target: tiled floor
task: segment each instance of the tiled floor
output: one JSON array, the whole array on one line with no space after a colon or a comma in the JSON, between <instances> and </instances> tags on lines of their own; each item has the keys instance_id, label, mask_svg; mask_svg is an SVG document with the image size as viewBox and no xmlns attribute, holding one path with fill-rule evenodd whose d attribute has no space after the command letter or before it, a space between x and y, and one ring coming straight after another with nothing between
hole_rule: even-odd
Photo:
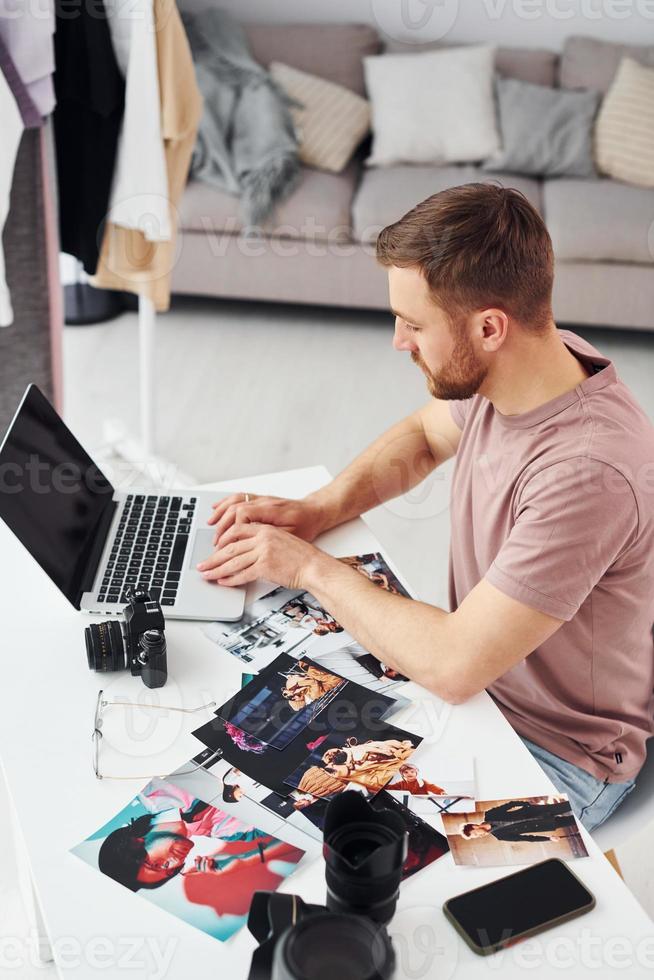
<instances>
[{"instance_id":1,"label":"tiled floor","mask_svg":"<svg viewBox=\"0 0 654 980\"><path fill-rule=\"evenodd\" d=\"M392 319L385 314L186 299L175 301L170 312L158 319L156 373L158 381L158 451L202 482L325 462L334 473L385 428L426 400L423 378L407 357L391 350ZM102 419L115 417L134 427L138 417L136 315L127 314L112 323L86 328L67 328L65 338L67 420L83 443L92 450L102 442ZM449 473L437 474L426 490L373 512L371 521L376 532L423 599L446 605ZM654 335L614 331L578 331L611 356L650 416L654 419ZM654 827L650 827L618 851L626 881L654 918ZM0 936L20 935L24 927L8 848L0 848ZM0 786L0 839L7 840L4 788ZM25 980L49 974L26 966L24 972L10 974Z\"/></svg>"}]
</instances>

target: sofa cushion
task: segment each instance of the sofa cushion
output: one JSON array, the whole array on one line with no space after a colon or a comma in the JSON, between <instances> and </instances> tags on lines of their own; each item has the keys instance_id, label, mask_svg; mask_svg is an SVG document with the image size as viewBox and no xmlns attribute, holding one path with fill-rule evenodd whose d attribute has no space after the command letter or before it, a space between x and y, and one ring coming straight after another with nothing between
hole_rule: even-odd
<instances>
[{"instance_id":1,"label":"sofa cushion","mask_svg":"<svg viewBox=\"0 0 654 980\"><path fill-rule=\"evenodd\" d=\"M611 261L649 263L654 262L654 190L635 187L605 178L583 179L562 178L543 182L543 203L545 219L552 238L556 257L560 260Z\"/></svg>"},{"instance_id":2,"label":"sofa cushion","mask_svg":"<svg viewBox=\"0 0 654 980\"><path fill-rule=\"evenodd\" d=\"M388 166L396 163L437 164L452 162L480 161L497 152L500 142L497 126L493 86L494 72L494 52L493 47L482 45L446 49L410 55L388 54L366 58L364 62L365 77L372 109L373 148L366 162L368 166ZM447 93L447 97L435 97L435 93Z\"/></svg>"},{"instance_id":3,"label":"sofa cushion","mask_svg":"<svg viewBox=\"0 0 654 980\"><path fill-rule=\"evenodd\" d=\"M495 68L500 76L552 87L556 84L558 56L555 52L542 49L497 47L495 57ZM419 44L397 41L388 41L384 49L386 53L417 53L423 51L443 49L452 46L437 42Z\"/></svg>"},{"instance_id":4,"label":"sofa cushion","mask_svg":"<svg viewBox=\"0 0 654 980\"><path fill-rule=\"evenodd\" d=\"M337 83L363 96L365 92L363 69L363 57L379 53L382 45L374 28L366 25L344 24L244 24L246 35L254 58L267 69L274 60Z\"/></svg>"},{"instance_id":5,"label":"sofa cushion","mask_svg":"<svg viewBox=\"0 0 654 980\"><path fill-rule=\"evenodd\" d=\"M527 177L505 174L484 174L474 165L447 166L441 167L409 165L400 165L366 171L354 199L352 209L354 238L364 242L374 242L383 227L398 220L419 202L433 194L456 185L478 181L485 182L501 182L504 186L518 188L540 211L541 203L540 182Z\"/></svg>"},{"instance_id":6,"label":"sofa cushion","mask_svg":"<svg viewBox=\"0 0 654 980\"><path fill-rule=\"evenodd\" d=\"M264 227L266 233L275 237L305 238L340 241L350 239L351 205L359 174L360 162L355 158L339 175L301 166L299 182L292 194L278 205L275 216ZM205 182L191 181L186 187L180 206L180 226L183 230L212 233L239 233L243 228L240 199L222 191Z\"/></svg>"},{"instance_id":7,"label":"sofa cushion","mask_svg":"<svg viewBox=\"0 0 654 980\"><path fill-rule=\"evenodd\" d=\"M595 152L599 171L616 179L640 186L654 189L654 70L644 67L626 56L622 61L611 87L604 99L595 130Z\"/></svg>"},{"instance_id":8,"label":"sofa cushion","mask_svg":"<svg viewBox=\"0 0 654 980\"><path fill-rule=\"evenodd\" d=\"M352 157L356 149L370 131L371 111L368 101L349 89L330 81L281 63L271 62L270 73L273 79L296 104L291 109L296 129L300 140L299 151L300 160L305 164L339 174Z\"/></svg>"},{"instance_id":9,"label":"sofa cushion","mask_svg":"<svg viewBox=\"0 0 654 980\"><path fill-rule=\"evenodd\" d=\"M560 87L570 89L579 88L592 89L604 93L608 91L622 58L627 56L646 66L654 66L654 45L637 45L619 44L585 37L573 36L566 40L560 62Z\"/></svg>"},{"instance_id":10,"label":"sofa cushion","mask_svg":"<svg viewBox=\"0 0 654 980\"><path fill-rule=\"evenodd\" d=\"M596 176L593 158L593 123L600 95L591 91L567 91L511 79L497 78L496 83L497 100L502 138L502 145L497 154L483 163L482 169L489 172L503 171L538 176Z\"/></svg>"}]
</instances>

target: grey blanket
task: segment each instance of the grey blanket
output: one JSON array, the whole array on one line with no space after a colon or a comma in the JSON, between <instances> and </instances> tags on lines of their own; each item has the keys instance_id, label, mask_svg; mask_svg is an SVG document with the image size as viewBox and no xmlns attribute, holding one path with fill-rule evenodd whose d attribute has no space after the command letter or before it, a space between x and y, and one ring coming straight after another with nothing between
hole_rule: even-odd
<instances>
[{"instance_id":1,"label":"grey blanket","mask_svg":"<svg viewBox=\"0 0 654 980\"><path fill-rule=\"evenodd\" d=\"M241 197L243 215L246 225L259 225L271 216L276 204L291 192L299 176L298 143L287 98L275 84L269 75L251 56L243 29L222 9L209 9L196 13L182 14L194 60L198 84L204 100L204 109L191 164L191 176Z\"/></svg>"}]
</instances>

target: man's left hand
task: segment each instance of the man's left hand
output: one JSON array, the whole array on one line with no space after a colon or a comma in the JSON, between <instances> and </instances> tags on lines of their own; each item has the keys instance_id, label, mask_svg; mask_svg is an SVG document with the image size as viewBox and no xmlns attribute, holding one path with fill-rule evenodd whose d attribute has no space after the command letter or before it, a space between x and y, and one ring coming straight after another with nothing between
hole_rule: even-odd
<instances>
[{"instance_id":1,"label":"man's left hand","mask_svg":"<svg viewBox=\"0 0 654 980\"><path fill-rule=\"evenodd\" d=\"M220 547L212 556L197 566L205 579L224 586L241 586L260 578L268 580L286 588L295 589L304 588L304 576L309 564L318 560L335 561L311 544L282 529L266 524L251 523L232 526L221 538Z\"/></svg>"}]
</instances>

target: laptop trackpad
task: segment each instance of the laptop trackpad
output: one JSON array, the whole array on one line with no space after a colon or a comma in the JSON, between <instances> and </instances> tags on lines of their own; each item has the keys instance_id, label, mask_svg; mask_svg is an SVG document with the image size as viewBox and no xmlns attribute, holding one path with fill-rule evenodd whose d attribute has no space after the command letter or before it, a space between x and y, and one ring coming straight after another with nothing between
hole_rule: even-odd
<instances>
[{"instance_id":1,"label":"laptop trackpad","mask_svg":"<svg viewBox=\"0 0 654 980\"><path fill-rule=\"evenodd\" d=\"M215 533L215 528L207 528L205 529L200 529L196 532L191 553L190 568L195 569L199 563L211 557L217 549L213 542L213 537Z\"/></svg>"}]
</instances>

